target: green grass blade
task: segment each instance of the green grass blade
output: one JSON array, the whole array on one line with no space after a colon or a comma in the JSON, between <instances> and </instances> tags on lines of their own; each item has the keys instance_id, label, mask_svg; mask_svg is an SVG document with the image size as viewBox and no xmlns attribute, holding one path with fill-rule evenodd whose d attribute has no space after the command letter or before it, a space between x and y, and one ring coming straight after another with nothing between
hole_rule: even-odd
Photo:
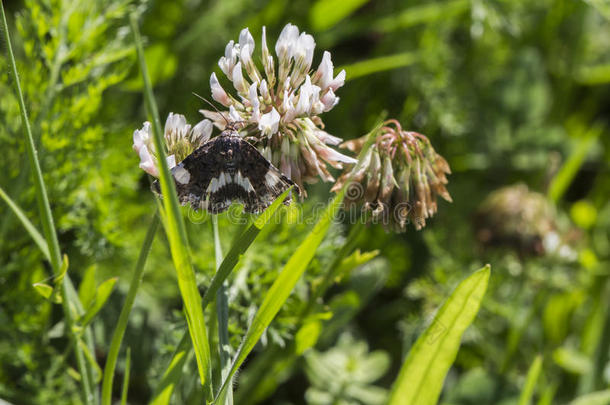
<instances>
[{"instance_id":1,"label":"green grass blade","mask_svg":"<svg viewBox=\"0 0 610 405\"><path fill-rule=\"evenodd\" d=\"M416 54L411 52L402 53L375 58L339 67L338 69L346 69L346 79L350 80L376 73L395 69L412 65L419 59Z\"/></svg>"},{"instance_id":2,"label":"green grass blade","mask_svg":"<svg viewBox=\"0 0 610 405\"><path fill-rule=\"evenodd\" d=\"M263 228L273 216L281 205L284 199L290 191L290 188L280 196L262 213L256 218L252 224L238 239L233 245L222 262L204 295L202 304L204 309L216 295L217 291L224 281L230 274L239 260L240 256L244 254Z\"/></svg>"},{"instance_id":3,"label":"green grass blade","mask_svg":"<svg viewBox=\"0 0 610 405\"><path fill-rule=\"evenodd\" d=\"M488 284L491 266L487 265L460 283L449 298L439 310L432 323L418 339L410 351L393 386L389 402L390 405L408 404L429 405L436 404L441 391L444 379L458 352L462 335L474 319L479 309Z\"/></svg>"},{"instance_id":4,"label":"green grass blade","mask_svg":"<svg viewBox=\"0 0 610 405\"><path fill-rule=\"evenodd\" d=\"M605 128L601 125L594 125L582 136L570 155L550 184L548 194L551 199L556 202L562 197L582 165L589 151L595 144L600 135L603 133Z\"/></svg>"},{"instance_id":5,"label":"green grass blade","mask_svg":"<svg viewBox=\"0 0 610 405\"><path fill-rule=\"evenodd\" d=\"M3 1L0 0L0 12L2 16L2 22L11 74L12 74L20 110L22 124L24 129L26 140L26 150L34 178L34 184L44 233L48 248L51 265L56 276L60 273L62 260L59 245L52 214L40 166L22 91L11 43L9 30L6 18ZM75 352L79 371L82 377L82 386L85 403L90 404L97 403L97 398L94 393L92 380L93 370L88 366L80 345L75 344ZM73 330L74 321L70 306L68 291L69 278L65 277L62 283L62 294L65 298L62 302L63 310L68 332L72 334L78 340Z\"/></svg>"},{"instance_id":6,"label":"green grass blade","mask_svg":"<svg viewBox=\"0 0 610 405\"><path fill-rule=\"evenodd\" d=\"M229 314L227 290L227 286L226 281L220 285L216 295L216 308L218 328L218 348L221 372L221 379L224 380L229 374L231 365L230 352L230 345L228 329L228 320ZM211 219L214 239L216 266L217 272L222 264L223 260L222 248L218 228L218 218L214 214ZM233 391L231 386L225 392L223 397L220 402L226 405L233 405Z\"/></svg>"},{"instance_id":7,"label":"green grass blade","mask_svg":"<svg viewBox=\"0 0 610 405\"><path fill-rule=\"evenodd\" d=\"M459 15L469 10L471 1L467 0L452 0L444 2L436 2L409 7L403 11L387 17L378 20L371 26L375 31L388 32L411 27L418 24L430 23L436 21L442 20L444 22L454 16Z\"/></svg>"},{"instance_id":8,"label":"green grass blade","mask_svg":"<svg viewBox=\"0 0 610 405\"><path fill-rule=\"evenodd\" d=\"M606 405L610 404L610 388L605 390L597 391L587 394L581 396L575 399L568 404L571 405Z\"/></svg>"},{"instance_id":9,"label":"green grass blade","mask_svg":"<svg viewBox=\"0 0 610 405\"><path fill-rule=\"evenodd\" d=\"M220 397L232 380L233 376L245 360L289 296L297 282L314 256L317 249L325 236L342 201L345 187L328 206L313 229L290 258L277 278L266 294L261 305L245 335L241 345L236 355L229 375L223 382L220 392L216 398Z\"/></svg>"},{"instance_id":10,"label":"green grass blade","mask_svg":"<svg viewBox=\"0 0 610 405\"><path fill-rule=\"evenodd\" d=\"M530 405L533 396L537 381L541 372L542 366L542 358L539 354L534 360L531 365L527 373L526 382L520 395L518 405Z\"/></svg>"},{"instance_id":11,"label":"green grass blade","mask_svg":"<svg viewBox=\"0 0 610 405\"><path fill-rule=\"evenodd\" d=\"M217 291L224 281L230 274L239 260L240 256L246 252L266 224L267 225L290 191L291 190L287 190L279 197L262 213L257 217L247 230L240 235L224 258L202 300L202 306L204 310L216 295ZM185 345L186 339L186 334L181 340L159 384L151 403L157 405L168 404L170 400L173 390L181 376L181 370L189 350L188 345Z\"/></svg>"},{"instance_id":12,"label":"green grass blade","mask_svg":"<svg viewBox=\"0 0 610 405\"><path fill-rule=\"evenodd\" d=\"M158 157L160 180L165 218L164 224L170 247L172 257L177 274L179 290L182 296L189 332L193 343L199 374L202 384L207 388L207 395L212 395L210 351L200 294L198 289L189 251L186 230L179 206L176 193L166 159L165 149L159 116L148 73L142 43L135 14L131 13L130 22L135 41L142 77L144 81L145 97L147 106L152 118L153 137Z\"/></svg>"},{"instance_id":13,"label":"green grass blade","mask_svg":"<svg viewBox=\"0 0 610 405\"><path fill-rule=\"evenodd\" d=\"M160 382L156 386L152 399L150 402L151 405L169 405L173 391L180 380L182 376L183 372L182 370L187 360L190 348L188 336L189 335L185 334L176 348L172 356L170 363L166 369Z\"/></svg>"},{"instance_id":14,"label":"green grass blade","mask_svg":"<svg viewBox=\"0 0 610 405\"><path fill-rule=\"evenodd\" d=\"M6 203L16 216L21 222L23 226L32 238L43 254L50 263L50 255L49 251L48 246L44 238L30 221L25 214L19 207L4 191L0 186L0 196Z\"/></svg>"},{"instance_id":15,"label":"green grass blade","mask_svg":"<svg viewBox=\"0 0 610 405\"><path fill-rule=\"evenodd\" d=\"M313 29L317 31L328 29L334 26L342 20L350 15L370 0L317 0L310 9L309 18Z\"/></svg>"},{"instance_id":16,"label":"green grass blade","mask_svg":"<svg viewBox=\"0 0 610 405\"><path fill-rule=\"evenodd\" d=\"M102 405L111 405L113 380L117 361L122 341L128 324L128 320L142 279L143 272L147 258L150 252L153 240L159 226L160 220L156 213L152 219L145 237L135 268L126 297L119 316L115 330L112 337L103 375L102 388Z\"/></svg>"},{"instance_id":17,"label":"green grass blade","mask_svg":"<svg viewBox=\"0 0 610 405\"><path fill-rule=\"evenodd\" d=\"M121 405L126 405L127 403L127 397L129 385L131 360L131 351L129 347L128 346L126 354L125 367L123 383L121 398Z\"/></svg>"}]
</instances>

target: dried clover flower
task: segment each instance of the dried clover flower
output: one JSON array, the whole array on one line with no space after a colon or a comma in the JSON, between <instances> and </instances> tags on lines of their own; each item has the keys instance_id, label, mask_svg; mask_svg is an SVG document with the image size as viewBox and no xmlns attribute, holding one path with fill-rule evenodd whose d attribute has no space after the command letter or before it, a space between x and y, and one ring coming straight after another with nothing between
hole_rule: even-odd
<instances>
[{"instance_id":1,"label":"dried clover flower","mask_svg":"<svg viewBox=\"0 0 610 405\"><path fill-rule=\"evenodd\" d=\"M520 183L495 190L483 201L477 211L475 218L476 237L484 247L499 246L506 246L511 247L523 255L543 255L553 253L567 259L574 259L575 254L570 244L573 231L564 232L560 231L556 211L545 195L529 190L527 185Z\"/></svg>"},{"instance_id":2,"label":"dried clover flower","mask_svg":"<svg viewBox=\"0 0 610 405\"><path fill-rule=\"evenodd\" d=\"M178 114L170 113L165 123L164 138L167 149L167 161L170 169L185 158L195 150L209 140L212 130L212 125L211 121L204 119L192 128L187 122L185 116ZM140 162L139 167L154 177L159 177L159 167L154 142L152 138L151 126L148 121L143 124L142 129L135 130L133 136L133 148L138 154L140 158Z\"/></svg>"},{"instance_id":3,"label":"dried clover flower","mask_svg":"<svg viewBox=\"0 0 610 405\"><path fill-rule=\"evenodd\" d=\"M267 47L266 30L263 26L261 51L262 71L258 68L253 59L255 42L247 27L241 31L238 43L230 41L218 63L222 71L232 83L237 95L230 94L222 87L215 73L211 74L210 83L213 99L228 108L230 120L243 122L243 133L261 152L268 159L304 191L303 182L315 182L319 177L326 181L334 181L326 165L341 169L343 163L355 163L354 159L338 152L330 147L340 144L341 139L325 132L323 123L318 115L331 109L340 101L334 92L345 83L345 70L334 76L330 52L325 52L317 70L310 75L315 45L313 37L305 32L299 33L297 26L286 24L275 45L276 60ZM203 114L214 121L217 128L224 129L226 122L223 114L202 109Z\"/></svg>"},{"instance_id":4,"label":"dried clover flower","mask_svg":"<svg viewBox=\"0 0 610 405\"><path fill-rule=\"evenodd\" d=\"M405 232L407 223L412 222L417 230L425 226L425 220L437 213L437 196L451 202L451 198L445 186L447 182L446 175L451 172L447 161L435 151L427 137L418 133L403 130L397 120L388 120L378 131L372 134L376 138L365 151L358 165L347 171L341 176L333 187L332 192L341 189L346 182L350 180L345 197L345 205L351 209L361 203L369 221L376 223L381 222L387 230L394 230L398 232ZM368 136L345 142L341 146L357 153L361 151L367 142Z\"/></svg>"}]
</instances>

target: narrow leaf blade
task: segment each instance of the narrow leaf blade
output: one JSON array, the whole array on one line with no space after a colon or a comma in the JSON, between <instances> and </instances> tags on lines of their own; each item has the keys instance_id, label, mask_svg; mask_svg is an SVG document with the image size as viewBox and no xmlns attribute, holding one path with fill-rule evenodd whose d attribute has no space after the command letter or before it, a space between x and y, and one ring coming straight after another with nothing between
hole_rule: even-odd
<instances>
[{"instance_id":1,"label":"narrow leaf blade","mask_svg":"<svg viewBox=\"0 0 610 405\"><path fill-rule=\"evenodd\" d=\"M455 359L460 346L462 334L473 321L479 309L488 284L491 266L487 265L460 283L449 298L439 310L432 323L418 339L405 360L391 393L389 405L407 404L432 405L436 403L440 395L444 379L448 371Z\"/></svg>"}]
</instances>

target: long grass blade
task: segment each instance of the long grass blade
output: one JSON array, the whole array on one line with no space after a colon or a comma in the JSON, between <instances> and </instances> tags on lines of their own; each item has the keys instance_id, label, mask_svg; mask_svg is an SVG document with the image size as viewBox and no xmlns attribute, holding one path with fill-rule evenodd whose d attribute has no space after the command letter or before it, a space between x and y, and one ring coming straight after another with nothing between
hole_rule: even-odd
<instances>
[{"instance_id":1,"label":"long grass blade","mask_svg":"<svg viewBox=\"0 0 610 405\"><path fill-rule=\"evenodd\" d=\"M415 53L409 52L402 53L374 58L339 67L339 69L346 69L346 80L351 80L372 74L395 69L412 65L417 62L418 57Z\"/></svg>"},{"instance_id":2,"label":"long grass blade","mask_svg":"<svg viewBox=\"0 0 610 405\"><path fill-rule=\"evenodd\" d=\"M44 238L30 221L25 214L15 202L6 194L4 190L0 186L0 196L6 203L16 216L21 222L23 226L44 255L46 259L50 262L50 255L49 251L48 246Z\"/></svg>"},{"instance_id":3,"label":"long grass blade","mask_svg":"<svg viewBox=\"0 0 610 405\"><path fill-rule=\"evenodd\" d=\"M193 343L200 379L208 395L212 395L210 351L201 300L190 256L185 225L180 211L176 193L168 167L159 116L146 64L142 42L139 31L136 15L132 13L129 17L134 38L142 77L144 82L145 98L149 113L152 117L153 137L158 159L165 220L164 224L170 247L172 257L177 274L179 288L182 296L189 332Z\"/></svg>"},{"instance_id":4,"label":"long grass blade","mask_svg":"<svg viewBox=\"0 0 610 405\"><path fill-rule=\"evenodd\" d=\"M147 232L141 249L139 255L126 297L119 316L115 330L112 337L103 375L102 388L102 405L111 405L112 399L112 389L116 365L121 345L128 323L129 316L133 307L138 289L142 279L143 272L147 258L151 249L152 243L159 226L160 220L156 213L152 219Z\"/></svg>"},{"instance_id":5,"label":"long grass blade","mask_svg":"<svg viewBox=\"0 0 610 405\"><path fill-rule=\"evenodd\" d=\"M55 275L59 275L62 262L59 244L52 214L40 166L24 99L10 39L10 35L5 13L3 1L0 0L0 7L7 51L10 67L19 104L21 119L25 134L26 142L26 147L29 163L33 173L35 190L40 213L43 230L47 244L51 265ZM90 404L97 403L97 398L94 392L92 378L94 371L89 367L79 344L74 345L78 368L82 378L82 386L85 403ZM79 340L73 330L74 320L70 305L71 298L68 294L69 279L64 277L61 288L64 298L62 305L68 331L77 340Z\"/></svg>"},{"instance_id":6,"label":"long grass blade","mask_svg":"<svg viewBox=\"0 0 610 405\"><path fill-rule=\"evenodd\" d=\"M121 398L121 405L127 405L127 399L129 384L130 377L131 357L131 351L129 347L128 347L126 352L125 369L123 383Z\"/></svg>"},{"instance_id":7,"label":"long grass blade","mask_svg":"<svg viewBox=\"0 0 610 405\"><path fill-rule=\"evenodd\" d=\"M538 355L534 360L531 365L528 371L525 384L521 392L519 400L518 405L530 405L533 396L537 381L541 372L542 368L542 356Z\"/></svg>"},{"instance_id":8,"label":"long grass blade","mask_svg":"<svg viewBox=\"0 0 610 405\"><path fill-rule=\"evenodd\" d=\"M265 226L267 225L290 191L291 190L287 190L279 197L262 213L253 222L238 238L233 244L231 248L224 258L204 296L202 302L202 306L204 310L216 295L219 288L230 274L238 262L241 255L245 253ZM181 370L186 360L189 349L185 334L178 345L167 368L155 391L151 404L158 405L162 405L169 404L173 390L177 384L181 376Z\"/></svg>"},{"instance_id":9,"label":"long grass blade","mask_svg":"<svg viewBox=\"0 0 610 405\"><path fill-rule=\"evenodd\" d=\"M487 265L460 283L449 298L439 310L432 323L418 339L410 351L393 386L389 402L390 405L408 404L429 405L436 404L441 392L444 379L458 352L462 335L474 319L479 309L488 284L491 266Z\"/></svg>"},{"instance_id":10,"label":"long grass blade","mask_svg":"<svg viewBox=\"0 0 610 405\"><path fill-rule=\"evenodd\" d=\"M239 369L266 329L279 311L310 262L313 258L317 249L324 238L343 199L344 191L343 189L328 206L313 229L290 258L277 278L266 294L261 305L245 335L241 345L236 355L228 377L224 380L219 393L216 398L219 398L230 383L235 373Z\"/></svg>"}]
</instances>

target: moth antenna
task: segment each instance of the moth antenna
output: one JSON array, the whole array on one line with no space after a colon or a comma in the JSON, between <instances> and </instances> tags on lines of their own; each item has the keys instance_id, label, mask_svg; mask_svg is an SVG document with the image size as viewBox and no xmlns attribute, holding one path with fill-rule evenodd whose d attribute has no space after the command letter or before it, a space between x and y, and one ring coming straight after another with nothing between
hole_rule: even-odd
<instances>
[{"instance_id":1,"label":"moth antenna","mask_svg":"<svg viewBox=\"0 0 610 405\"><path fill-rule=\"evenodd\" d=\"M211 106L216 112L220 114L227 124L227 126L232 127L232 125L222 112L218 110L216 106L207 99L201 96L194 92L191 93Z\"/></svg>"}]
</instances>

